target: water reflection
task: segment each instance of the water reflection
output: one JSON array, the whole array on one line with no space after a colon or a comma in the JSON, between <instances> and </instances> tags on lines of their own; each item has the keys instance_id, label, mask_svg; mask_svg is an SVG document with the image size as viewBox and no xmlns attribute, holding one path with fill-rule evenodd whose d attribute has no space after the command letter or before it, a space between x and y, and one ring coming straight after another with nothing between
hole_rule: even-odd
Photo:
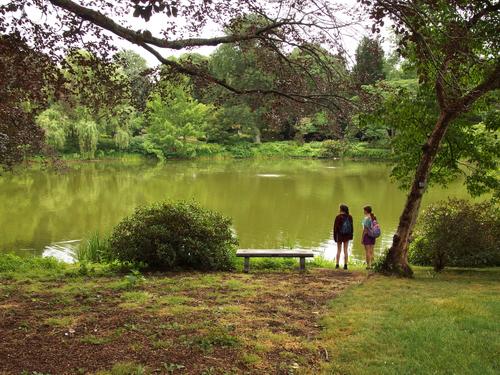
<instances>
[{"instance_id":1,"label":"water reflection","mask_svg":"<svg viewBox=\"0 0 500 375\"><path fill-rule=\"evenodd\" d=\"M81 241L79 240L73 240L71 241L65 241L51 244L45 247L42 252L42 257L53 257L67 263L74 263L76 260L76 253Z\"/></svg>"},{"instance_id":2,"label":"water reflection","mask_svg":"<svg viewBox=\"0 0 500 375\"><path fill-rule=\"evenodd\" d=\"M169 162L165 164L108 162L75 164L69 172L61 174L49 171L28 171L13 175L0 176L0 252L32 248L39 253L55 253L62 242L84 238L94 231L106 234L125 216L130 214L136 206L161 200L194 199L205 206L219 211L233 218L234 226L243 248L313 248L324 253L327 258L332 258L337 250L331 239L332 222L340 203L348 203L354 218L355 236L351 246L353 256L362 260L361 230L362 206L371 203L382 226L383 236L377 243L378 251L389 244L404 202L404 194L389 181L389 167L380 163L304 160L277 160L255 161L223 161ZM457 182L447 190L432 189L426 197L424 204L451 196L466 196L465 189Z\"/></svg>"}]
</instances>

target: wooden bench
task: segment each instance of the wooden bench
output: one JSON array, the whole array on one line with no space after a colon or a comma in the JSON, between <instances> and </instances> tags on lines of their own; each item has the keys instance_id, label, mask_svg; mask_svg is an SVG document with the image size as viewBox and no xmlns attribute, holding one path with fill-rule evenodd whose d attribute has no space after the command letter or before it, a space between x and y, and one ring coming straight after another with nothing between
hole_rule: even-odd
<instances>
[{"instance_id":1,"label":"wooden bench","mask_svg":"<svg viewBox=\"0 0 500 375\"><path fill-rule=\"evenodd\" d=\"M239 257L244 257L244 272L247 273L249 272L249 259L252 257L287 257L300 258L300 270L303 271L305 270L305 257L314 257L314 254L312 250L299 250L277 249L238 249L236 255Z\"/></svg>"}]
</instances>

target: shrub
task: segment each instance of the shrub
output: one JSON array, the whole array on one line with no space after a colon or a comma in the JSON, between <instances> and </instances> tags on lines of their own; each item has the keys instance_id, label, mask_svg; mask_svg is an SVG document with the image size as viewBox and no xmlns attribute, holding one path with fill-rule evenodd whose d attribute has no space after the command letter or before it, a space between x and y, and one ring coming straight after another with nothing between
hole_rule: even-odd
<instances>
[{"instance_id":1,"label":"shrub","mask_svg":"<svg viewBox=\"0 0 500 375\"><path fill-rule=\"evenodd\" d=\"M345 150L344 155L346 157L354 159L382 160L383 161L390 160L394 159L394 155L392 153L390 149L384 148L366 148L364 144L354 144L349 148Z\"/></svg>"},{"instance_id":2,"label":"shrub","mask_svg":"<svg viewBox=\"0 0 500 375\"><path fill-rule=\"evenodd\" d=\"M294 148L292 150L290 154L291 157L307 157L314 158L319 156L321 148L321 142L309 142L311 143L306 143L302 145L298 145Z\"/></svg>"},{"instance_id":3,"label":"shrub","mask_svg":"<svg viewBox=\"0 0 500 375\"><path fill-rule=\"evenodd\" d=\"M210 210L205 209L196 204L181 202L179 203L160 203L136 209L135 213L125 219L115 227L109 241L110 249L110 256L116 260L136 263L143 262L153 269L169 270L174 269L221 270L231 270L234 266L234 252L237 241L232 232L230 219Z\"/></svg>"},{"instance_id":4,"label":"shrub","mask_svg":"<svg viewBox=\"0 0 500 375\"><path fill-rule=\"evenodd\" d=\"M440 271L446 266L468 267L495 266L500 266L500 247L498 241L500 237L500 217L498 213L498 204L490 202L472 203L465 200L452 199L431 205L423 212L415 233L415 240L410 244L409 259L411 263L419 265L433 265L436 271Z\"/></svg>"},{"instance_id":5,"label":"shrub","mask_svg":"<svg viewBox=\"0 0 500 375\"><path fill-rule=\"evenodd\" d=\"M221 144L209 143L198 143L200 144L196 144L196 149L195 149L197 158L198 157L211 157L221 155L223 155L225 151L224 146L220 145Z\"/></svg>"},{"instance_id":6,"label":"shrub","mask_svg":"<svg viewBox=\"0 0 500 375\"><path fill-rule=\"evenodd\" d=\"M228 151L231 155L232 157L237 158L248 158L253 157L255 156L255 152L252 146L252 144L248 143L241 143L233 145L232 145L228 147Z\"/></svg>"},{"instance_id":7,"label":"shrub","mask_svg":"<svg viewBox=\"0 0 500 375\"><path fill-rule=\"evenodd\" d=\"M320 155L321 158L334 158L343 156L345 152L349 149L348 143L344 141L334 140L327 140L322 142L321 150Z\"/></svg>"},{"instance_id":8,"label":"shrub","mask_svg":"<svg viewBox=\"0 0 500 375\"><path fill-rule=\"evenodd\" d=\"M294 147L298 147L294 144L291 144L287 142L266 142L257 146L256 148L259 156L266 157L285 157L291 154Z\"/></svg>"},{"instance_id":9,"label":"shrub","mask_svg":"<svg viewBox=\"0 0 500 375\"><path fill-rule=\"evenodd\" d=\"M143 146L144 141L144 137L142 136L135 136L130 139L130 141L128 149L129 152L143 154L147 154L146 150L144 148L144 144Z\"/></svg>"}]
</instances>

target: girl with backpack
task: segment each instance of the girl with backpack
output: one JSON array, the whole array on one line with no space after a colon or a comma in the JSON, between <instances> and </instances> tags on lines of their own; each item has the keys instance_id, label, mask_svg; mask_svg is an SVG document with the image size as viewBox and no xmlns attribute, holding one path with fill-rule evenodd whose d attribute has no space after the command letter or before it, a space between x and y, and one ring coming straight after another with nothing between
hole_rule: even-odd
<instances>
[{"instance_id":1,"label":"girl with backpack","mask_svg":"<svg viewBox=\"0 0 500 375\"><path fill-rule=\"evenodd\" d=\"M337 244L336 269L339 269L339 264L340 256L343 246L344 254L344 269L347 270L348 268L348 242L353 239L353 220L351 215L349 215L349 207L341 203L340 208L340 213L336 217L334 222L333 233L334 240Z\"/></svg>"},{"instance_id":2,"label":"girl with backpack","mask_svg":"<svg viewBox=\"0 0 500 375\"><path fill-rule=\"evenodd\" d=\"M377 221L376 217L373 213L372 206L364 206L364 217L362 222L363 228L362 243L365 248L366 259L367 269L371 269L374 256L374 247L376 240L376 238L380 236L380 228Z\"/></svg>"}]
</instances>

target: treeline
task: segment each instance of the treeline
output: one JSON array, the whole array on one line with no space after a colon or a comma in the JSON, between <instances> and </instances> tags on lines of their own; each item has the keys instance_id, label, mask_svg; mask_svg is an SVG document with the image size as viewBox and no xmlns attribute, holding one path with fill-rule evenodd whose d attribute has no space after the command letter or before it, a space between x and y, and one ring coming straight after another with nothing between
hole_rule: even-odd
<instances>
[{"instance_id":1,"label":"treeline","mask_svg":"<svg viewBox=\"0 0 500 375\"><path fill-rule=\"evenodd\" d=\"M149 69L144 58L132 51L126 50L116 53L111 63L102 61L84 50L77 50L66 56L59 69L62 77L63 95L53 98L35 120L44 131L47 143L60 152L88 158L123 151L152 155L161 160L172 157L184 158L222 154L238 157L249 157L259 153L253 145L273 141L293 141L284 146L274 145L259 154L294 156L336 157L348 150L347 141L371 141L375 146L389 147L391 132L363 125L352 103L360 100L357 96L360 87L376 83L387 77L398 79L415 77L411 67L405 66L394 56L385 57L378 39L363 38L356 52L356 65L350 70L342 57L326 53L322 60L314 59L300 51L291 51L286 57L290 62L310 60L307 77L295 77L285 70L274 70L273 55L267 55L254 44L239 45L223 44L209 56L194 54L183 55L176 61L205 67L213 76L246 93L241 95L232 92L217 84L173 73L168 67ZM318 101L296 100L278 95L262 95L258 91L264 88L275 88L277 81L285 85L296 85L306 98L309 86L323 85L323 91L341 98L335 106L328 106ZM333 79L325 75L333 70L338 84L334 87L326 87ZM353 148L353 154L359 153L364 147ZM330 140L324 146L316 142ZM320 64L327 64L329 69L324 69ZM368 108L365 103L359 107Z\"/></svg>"}]
</instances>

